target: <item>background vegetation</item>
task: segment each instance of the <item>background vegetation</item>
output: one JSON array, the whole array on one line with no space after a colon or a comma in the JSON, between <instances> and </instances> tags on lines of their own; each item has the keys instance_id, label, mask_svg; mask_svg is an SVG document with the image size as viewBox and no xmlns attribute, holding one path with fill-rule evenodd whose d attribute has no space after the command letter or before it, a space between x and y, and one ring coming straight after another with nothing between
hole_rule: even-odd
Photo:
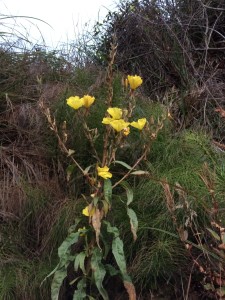
<instances>
[{"instance_id":1,"label":"background vegetation","mask_svg":"<svg viewBox=\"0 0 225 300\"><path fill-rule=\"evenodd\" d=\"M84 181L76 169L68 180L68 158L61 153L55 138L39 108L40 100L49 107L57 122L59 130L66 119L68 126L68 144L71 149L75 148L80 162L87 162L90 158L88 147L79 131L79 122L74 119L74 115L66 106L65 100L68 96L90 94L96 97L96 105L88 120L90 127L96 128L103 114L105 100L107 96L106 69L112 36L116 37L117 49L114 78L114 101L119 103L124 95L122 80L128 73L142 75L144 86L138 96L137 114L145 114L149 121L160 117L163 111L170 112L170 118L155 141L145 163L141 167L148 170L150 175L130 182L135 188L135 199L132 205L138 216L139 223L138 240L133 244L125 209L121 204L125 197L119 189L115 199L118 203L118 211L109 217L122 229L129 271L134 280L140 299L208 299L222 299L225 294L225 270L224 266L225 248L224 226L225 222L225 176L224 139L225 63L224 59L225 37L225 5L223 0L211 1L200 0L142 1L121 1L115 12L110 12L102 24L96 24L92 37L92 43L85 43L85 36L70 45L70 51L66 54L64 49L48 51L44 46L20 49L12 47L9 40L2 39L0 54L0 249L0 300L50 299L50 280L41 282L57 263L57 248L67 235L67 230L81 210L79 200L84 190ZM120 279L115 277L104 282L111 292L111 299L126 299ZM127 153L125 145L121 158L130 164L139 156L135 135L130 135L128 142L133 146L133 153ZM69 282L74 279L71 273L61 291L61 299L71 299Z\"/></svg>"}]
</instances>

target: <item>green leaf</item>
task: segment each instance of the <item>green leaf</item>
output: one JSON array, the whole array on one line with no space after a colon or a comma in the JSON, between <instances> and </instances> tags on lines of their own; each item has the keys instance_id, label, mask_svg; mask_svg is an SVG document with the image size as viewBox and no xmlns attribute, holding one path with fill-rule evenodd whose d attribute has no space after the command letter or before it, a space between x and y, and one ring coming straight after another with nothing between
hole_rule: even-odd
<instances>
[{"instance_id":1,"label":"green leaf","mask_svg":"<svg viewBox=\"0 0 225 300\"><path fill-rule=\"evenodd\" d=\"M72 174L76 166L73 164L71 165L70 165L66 168L67 180L68 181L69 181Z\"/></svg>"},{"instance_id":2,"label":"green leaf","mask_svg":"<svg viewBox=\"0 0 225 300\"><path fill-rule=\"evenodd\" d=\"M117 227L112 227L110 223L107 221L103 221L103 223L107 225L107 231L108 233L112 233L114 237L115 238L119 237L119 231Z\"/></svg>"},{"instance_id":3,"label":"green leaf","mask_svg":"<svg viewBox=\"0 0 225 300\"><path fill-rule=\"evenodd\" d=\"M80 234L79 232L73 232L71 233L70 233L60 246L58 249L58 254L59 258L60 258L64 257L67 253L67 252L71 245L72 245L77 242Z\"/></svg>"},{"instance_id":4,"label":"green leaf","mask_svg":"<svg viewBox=\"0 0 225 300\"><path fill-rule=\"evenodd\" d=\"M123 166L129 170L130 170L133 168L126 163L125 162L116 160L116 161L113 162L119 164Z\"/></svg>"},{"instance_id":5,"label":"green leaf","mask_svg":"<svg viewBox=\"0 0 225 300\"><path fill-rule=\"evenodd\" d=\"M77 289L74 294L73 299L74 300L81 300L86 299L87 296L86 291L86 278L82 278L78 283L77 285Z\"/></svg>"},{"instance_id":6,"label":"green leaf","mask_svg":"<svg viewBox=\"0 0 225 300\"><path fill-rule=\"evenodd\" d=\"M139 170L137 171L132 172L129 174L134 175L149 175L149 172L147 171Z\"/></svg>"},{"instance_id":7,"label":"green leaf","mask_svg":"<svg viewBox=\"0 0 225 300\"><path fill-rule=\"evenodd\" d=\"M107 293L102 284L106 273L106 271L101 261L102 259L102 254L99 248L94 248L91 259L91 267L93 272L94 280L99 292L103 298L105 300L109 300L108 294Z\"/></svg>"},{"instance_id":8,"label":"green leaf","mask_svg":"<svg viewBox=\"0 0 225 300\"><path fill-rule=\"evenodd\" d=\"M71 260L71 257L68 252L67 253L69 247L78 240L80 232L75 232L73 231L77 228L76 227L80 221L80 219L76 219L76 223L70 227L68 231L69 233L68 237L66 238L58 249L58 255L60 259L60 261L53 271L52 271L45 277L41 283L42 285L43 283L43 282L57 271L57 270L62 268L63 267L67 267L69 263L69 260Z\"/></svg>"},{"instance_id":9,"label":"green leaf","mask_svg":"<svg viewBox=\"0 0 225 300\"><path fill-rule=\"evenodd\" d=\"M81 218L75 218L75 224L71 225L68 230L68 234L72 234L70 233L77 231L76 229L81 220Z\"/></svg>"},{"instance_id":10,"label":"green leaf","mask_svg":"<svg viewBox=\"0 0 225 300\"><path fill-rule=\"evenodd\" d=\"M127 208L127 213L130 219L131 229L131 231L133 235L134 241L136 241L137 237L138 224L138 220L136 214L133 209L129 208Z\"/></svg>"},{"instance_id":11,"label":"green leaf","mask_svg":"<svg viewBox=\"0 0 225 300\"><path fill-rule=\"evenodd\" d=\"M99 200L99 198L98 197L94 197L93 200L93 204L96 208Z\"/></svg>"},{"instance_id":12,"label":"green leaf","mask_svg":"<svg viewBox=\"0 0 225 300\"><path fill-rule=\"evenodd\" d=\"M113 238L112 247L112 252L116 261L117 264L121 272L123 279L123 280L127 280L128 273L127 275L127 273L126 262L123 247L123 241L118 237L114 239Z\"/></svg>"},{"instance_id":13,"label":"green leaf","mask_svg":"<svg viewBox=\"0 0 225 300\"><path fill-rule=\"evenodd\" d=\"M80 252L82 253L77 254L74 262L74 269L77 273L78 269L79 267L82 271L85 276L86 274L85 266L84 264L86 256L85 252Z\"/></svg>"},{"instance_id":14,"label":"green leaf","mask_svg":"<svg viewBox=\"0 0 225 300\"><path fill-rule=\"evenodd\" d=\"M206 228L216 240L220 241L220 236L214 231L209 228Z\"/></svg>"},{"instance_id":15,"label":"green leaf","mask_svg":"<svg viewBox=\"0 0 225 300\"><path fill-rule=\"evenodd\" d=\"M128 281L131 282L131 280L127 273L126 262L123 247L123 242L120 238L119 235L119 231L117 227L112 227L110 223L105 221L105 222L107 225L107 230L108 232L113 234L114 236L114 238L112 242L112 252L122 275L124 281Z\"/></svg>"},{"instance_id":16,"label":"green leaf","mask_svg":"<svg viewBox=\"0 0 225 300\"><path fill-rule=\"evenodd\" d=\"M112 265L108 264L106 264L105 267L106 271L108 272L110 276L114 276L119 274L121 272L119 270L115 269Z\"/></svg>"},{"instance_id":17,"label":"green leaf","mask_svg":"<svg viewBox=\"0 0 225 300\"><path fill-rule=\"evenodd\" d=\"M119 184L125 189L127 196L127 207L133 200L133 191L131 187L128 182L124 181L123 181Z\"/></svg>"},{"instance_id":18,"label":"green leaf","mask_svg":"<svg viewBox=\"0 0 225 300\"><path fill-rule=\"evenodd\" d=\"M103 205L103 209L105 216L106 216L110 208L110 206L109 202L105 200L101 200L101 201Z\"/></svg>"},{"instance_id":19,"label":"green leaf","mask_svg":"<svg viewBox=\"0 0 225 300\"><path fill-rule=\"evenodd\" d=\"M106 179L105 181L104 179L104 196L106 201L110 204L111 204L112 194L112 184L110 179Z\"/></svg>"},{"instance_id":20,"label":"green leaf","mask_svg":"<svg viewBox=\"0 0 225 300\"><path fill-rule=\"evenodd\" d=\"M104 245L104 254L103 259L106 259L110 250L111 250L111 242L109 245L108 240L108 236L106 236L106 239L105 239L103 234L101 232L101 239Z\"/></svg>"},{"instance_id":21,"label":"green leaf","mask_svg":"<svg viewBox=\"0 0 225 300\"><path fill-rule=\"evenodd\" d=\"M67 275L67 270L65 267L60 269L55 272L51 286L51 300L58 300L59 296L60 288L63 282Z\"/></svg>"}]
</instances>

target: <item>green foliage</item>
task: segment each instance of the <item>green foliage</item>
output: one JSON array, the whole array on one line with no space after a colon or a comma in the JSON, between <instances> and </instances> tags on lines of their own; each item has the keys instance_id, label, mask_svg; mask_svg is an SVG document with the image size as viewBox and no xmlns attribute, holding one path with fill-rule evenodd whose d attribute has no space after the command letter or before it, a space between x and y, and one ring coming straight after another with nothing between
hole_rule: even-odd
<instances>
[{"instance_id":1,"label":"green foliage","mask_svg":"<svg viewBox=\"0 0 225 300\"><path fill-rule=\"evenodd\" d=\"M128 224L125 217L126 213L119 200L116 212L113 217L115 224L121 224L126 254L128 258L128 263L132 271L133 278L136 285L144 290L150 286L154 288L163 286L166 280L175 285L181 275L185 277L190 265L190 257L184 245L185 239L183 235L185 230L187 235L186 239L195 244L195 252L204 245L211 256L210 260L214 260L215 265L219 266L220 262L217 252L210 248L210 239L207 232L209 229L215 231L211 224L214 219L223 222L224 218L224 203L223 199L224 193L221 189L220 183L223 175L224 158L220 158L212 149L207 135L202 132L187 131L175 135L161 133L153 145L147 163L149 174L146 179L141 179L134 190L134 199L131 205L137 215L138 222L137 241L131 248L132 238L128 230ZM169 182L174 202L174 209L175 221L172 213L168 208L167 198L161 182ZM213 211L214 203L210 188L215 191L216 198L219 208L217 217L208 212ZM207 186L206 178L211 178L212 187ZM199 234L200 239L196 238L195 232ZM125 201L125 197L120 197Z\"/></svg>"},{"instance_id":2,"label":"green foliage","mask_svg":"<svg viewBox=\"0 0 225 300\"><path fill-rule=\"evenodd\" d=\"M74 207L74 203L60 203L55 196L50 194L50 189L37 187L33 187L28 183L23 181L23 190L27 197L22 209L22 214L14 220L4 222L1 227L0 256L0 263L1 267L0 276L0 298L4 300L7 299L29 299L33 300L50 298L50 285L48 280L40 286L43 279L51 270L56 260L56 250L65 235L66 231L65 224L70 224L73 218L72 214L70 214L72 207ZM56 207L61 205L60 210ZM51 214L52 220L48 219Z\"/></svg>"},{"instance_id":3,"label":"green foliage","mask_svg":"<svg viewBox=\"0 0 225 300\"><path fill-rule=\"evenodd\" d=\"M106 291L103 287L103 281L106 274L106 270L101 261L102 261L102 253L99 248L95 248L92 255L91 262L91 267L94 272L93 273L95 282L99 292L103 298L105 300L109 300L108 295Z\"/></svg>"},{"instance_id":4,"label":"green foliage","mask_svg":"<svg viewBox=\"0 0 225 300\"><path fill-rule=\"evenodd\" d=\"M40 259L31 260L21 255L20 256L16 253L7 259L11 261L2 260L3 257L1 255L1 262L0 283L0 297L4 300L8 299L13 300L21 300L25 298L23 297L33 300L45 298L48 299L50 296L49 289L50 291L50 285L48 281L40 288L40 284L43 278L49 271L51 267L48 260L40 262Z\"/></svg>"},{"instance_id":5,"label":"green foliage","mask_svg":"<svg viewBox=\"0 0 225 300\"><path fill-rule=\"evenodd\" d=\"M131 176L114 188L112 180L104 180L102 187L102 197L90 196L92 191L86 184L87 177L95 168L96 158L92 156L89 143L81 132L82 122L66 104L65 99L76 94L80 96L90 92L98 99L87 117L87 124L94 134L94 144L98 154L103 146L104 127L99 127L99 122L105 114L108 94L104 72L93 64L77 63L56 51L47 51L41 48L23 53L1 50L0 93L0 107L3 112L0 126L2 150L0 182L6 184L15 179L21 181L18 185L23 194L23 199L11 196L10 200L1 202L0 277L0 300L41 299L56 299L73 294L73 299L94 299L89 294L109 300L107 293L109 278L122 278L124 282L131 282L128 271L132 274L132 279L140 293L170 285L172 294L174 289L181 289L180 276L185 285L193 273L193 280L204 286L204 281L212 281L211 288L218 289L213 279L220 273L222 279L224 270L224 236L221 229L225 221L224 183L225 179L225 162L223 152L217 153L212 147L209 135L199 130L179 130L183 127L194 127L198 123L214 128L214 137L220 139L225 127L224 122L214 112L215 107L224 97L219 65L224 50L218 48L224 35L224 16L220 12L224 5L221 1L211 1L210 8L194 1L175 1L173 7L169 1L125 1L120 4L117 12L110 12L103 24L98 24L95 29L96 48L90 57L104 66L108 61L108 52L112 32L116 34L118 46L115 67L125 73L140 73L144 79L144 87L148 94L147 98L137 94L137 106L133 115L137 119L145 116L153 128L157 128L158 122L170 108L173 120L166 119L162 129L151 146L151 151L141 165L132 170L132 166L140 156L143 146L148 138L133 130L120 149L112 166L116 181L129 171ZM60 152L57 139L41 118L35 118L30 114L38 115L38 99L43 99L53 112L61 136L63 132L63 123L67 121L68 145L71 150L69 157L64 157ZM78 228L78 224L71 226L66 240L67 229L81 213L84 201L90 201L108 215L108 220L101 223L101 230ZM126 90L121 84L122 76L119 72L113 79L113 104L121 108L127 103ZM37 139L42 146L40 156L35 156L34 163L41 166L39 170L30 172L30 161L26 159L37 145ZM22 106L21 110L30 124L23 128L18 111L20 104L32 104L25 112ZM72 150L85 171L84 177L80 176L79 168L71 162ZM7 162L13 170L9 177L4 177ZM195 266L194 259L206 270L207 276ZM79 224L89 227L90 219L80 219ZM40 172L49 173L49 177L40 178ZM59 184L51 181L57 172ZM50 275L53 275L53 283L50 289ZM207 32L203 24L213 28ZM93 239L98 236L98 248ZM21 168L20 163L23 158L25 167ZM82 194L83 198L78 200L74 198ZM14 172L18 165L21 172ZM3 190L12 188L8 184ZM204 278L201 283L197 276ZM16 145L23 145L19 150Z\"/></svg>"},{"instance_id":6,"label":"green foliage","mask_svg":"<svg viewBox=\"0 0 225 300\"><path fill-rule=\"evenodd\" d=\"M90 276L92 270L92 277L99 293L100 293L104 300L108 300L108 294L103 286L103 282L106 276L118 274L118 272L112 265L103 263L105 260L104 256L108 255L108 249L112 248L112 253L119 268L124 281L132 282L127 273L126 263L123 248L123 243L119 236L119 232L117 228L111 226L109 222L104 221L103 225L105 228L102 232L101 236L105 249L105 253L97 247L90 246L89 248L87 240L92 236L85 230L83 232L79 230L75 232L76 226L72 226L69 234L58 249L59 263L53 271L49 273L45 280L52 275L54 275L51 287L51 299L58 299L62 285L67 276L67 267L73 262L74 271L78 274L81 270L83 274L82 277L78 275L72 281L71 284L76 284L74 295L75 299L83 299L88 296L89 296L87 291L91 289L93 283ZM86 242L86 246L83 251L77 253L73 251L73 247L79 244L81 245L82 240L81 233L84 234L84 238ZM107 232L114 236L109 239L107 237Z\"/></svg>"}]
</instances>

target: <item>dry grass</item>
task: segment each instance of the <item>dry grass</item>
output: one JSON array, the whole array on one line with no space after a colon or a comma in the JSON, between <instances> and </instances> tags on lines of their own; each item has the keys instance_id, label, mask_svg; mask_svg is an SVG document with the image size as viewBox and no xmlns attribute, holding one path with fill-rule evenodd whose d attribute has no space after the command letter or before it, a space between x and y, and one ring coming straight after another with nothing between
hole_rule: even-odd
<instances>
[{"instance_id":1,"label":"dry grass","mask_svg":"<svg viewBox=\"0 0 225 300\"><path fill-rule=\"evenodd\" d=\"M125 73L140 74L144 79L145 89L150 97L156 101L163 101L172 110L174 118L177 122L177 129L193 127L204 126L213 131L215 139L219 140L224 139L223 135L224 127L218 128L218 121L214 109L219 106L224 106L225 100L224 94L225 86L223 78L225 74L224 67L224 52L225 38L224 15L225 8L223 0L213 1L210 6L206 0L197 1L193 0L187 1L142 1L126 1L119 4L116 12L108 15L103 25L96 26L96 32L99 36L99 42L97 46L98 53L103 57L107 54L112 34L116 35L118 43L116 61L117 67Z\"/></svg>"}]
</instances>

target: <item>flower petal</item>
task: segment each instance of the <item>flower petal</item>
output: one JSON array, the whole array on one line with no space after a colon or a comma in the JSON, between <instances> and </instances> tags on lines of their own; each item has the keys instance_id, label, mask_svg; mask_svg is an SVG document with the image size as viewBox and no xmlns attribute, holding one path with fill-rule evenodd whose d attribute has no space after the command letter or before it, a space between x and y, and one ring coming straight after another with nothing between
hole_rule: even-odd
<instances>
[{"instance_id":1,"label":"flower petal","mask_svg":"<svg viewBox=\"0 0 225 300\"><path fill-rule=\"evenodd\" d=\"M126 122L122 119L118 120L114 120L110 122L110 126L111 126L118 132L122 131L123 129L127 128L130 123L128 122Z\"/></svg>"},{"instance_id":2,"label":"flower petal","mask_svg":"<svg viewBox=\"0 0 225 300\"><path fill-rule=\"evenodd\" d=\"M89 206L87 206L82 210L82 214L86 216L89 216Z\"/></svg>"},{"instance_id":3,"label":"flower petal","mask_svg":"<svg viewBox=\"0 0 225 300\"><path fill-rule=\"evenodd\" d=\"M109 172L109 168L106 166L102 167L104 168L98 167L97 168L98 176L103 177L101 178L107 179L112 177L112 173Z\"/></svg>"},{"instance_id":4,"label":"flower petal","mask_svg":"<svg viewBox=\"0 0 225 300\"><path fill-rule=\"evenodd\" d=\"M96 98L89 95L84 95L82 99L83 99L83 106L87 108L88 108L94 103L95 99Z\"/></svg>"},{"instance_id":5,"label":"flower petal","mask_svg":"<svg viewBox=\"0 0 225 300\"><path fill-rule=\"evenodd\" d=\"M72 96L68 98L67 101L67 105L68 105L74 109L76 110L83 106L84 102L83 103L83 98L81 98L77 96Z\"/></svg>"},{"instance_id":6,"label":"flower petal","mask_svg":"<svg viewBox=\"0 0 225 300\"><path fill-rule=\"evenodd\" d=\"M139 87L142 83L143 81L141 77L136 75L132 76L133 75L128 75L128 77L127 78L131 89L134 90Z\"/></svg>"},{"instance_id":7,"label":"flower petal","mask_svg":"<svg viewBox=\"0 0 225 300\"><path fill-rule=\"evenodd\" d=\"M117 120L120 119L121 119L122 115L122 109L116 107L112 108L114 107L111 107L107 109L107 111L111 116L112 118Z\"/></svg>"},{"instance_id":8,"label":"flower petal","mask_svg":"<svg viewBox=\"0 0 225 300\"><path fill-rule=\"evenodd\" d=\"M91 203L90 205L85 207L82 211L82 214L88 217L90 216L94 216L93 215L95 212L95 207L91 206L93 205Z\"/></svg>"},{"instance_id":9,"label":"flower petal","mask_svg":"<svg viewBox=\"0 0 225 300\"><path fill-rule=\"evenodd\" d=\"M140 119L136 122L131 122L130 125L140 130L142 130L144 127L147 121L146 118L141 118L143 119Z\"/></svg>"},{"instance_id":10,"label":"flower petal","mask_svg":"<svg viewBox=\"0 0 225 300\"><path fill-rule=\"evenodd\" d=\"M104 119L103 117L102 123L107 125L111 123L114 119L113 118L105 117Z\"/></svg>"}]
</instances>

